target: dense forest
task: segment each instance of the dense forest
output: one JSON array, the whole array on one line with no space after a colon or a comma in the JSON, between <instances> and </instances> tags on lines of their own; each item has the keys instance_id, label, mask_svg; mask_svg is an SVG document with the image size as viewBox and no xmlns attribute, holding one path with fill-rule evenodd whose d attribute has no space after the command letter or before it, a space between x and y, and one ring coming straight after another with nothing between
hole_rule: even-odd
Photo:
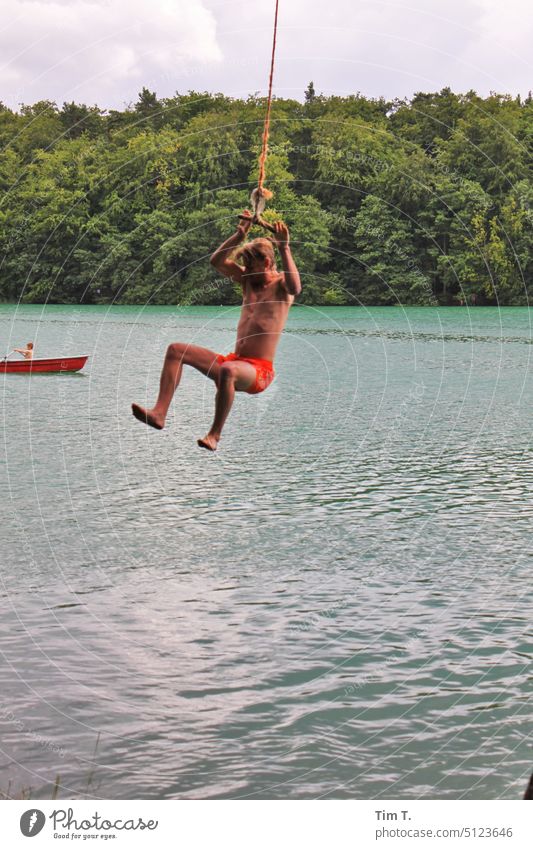
<instances>
[{"instance_id":1,"label":"dense forest","mask_svg":"<svg viewBox=\"0 0 533 849\"><path fill-rule=\"evenodd\" d=\"M275 194L265 218L283 217L289 224L294 255L302 272L302 303L387 305L402 304L526 304L533 289L533 180L533 99L494 94L484 99L473 91L461 96L448 89L392 102L355 95L344 97L318 95L311 82L303 100L275 99L266 182ZM239 298L233 283L218 276L208 261L209 253L235 229L237 213L245 207L255 182L265 107L264 98L235 99L219 94L191 92L164 99L144 88L135 103L118 112L72 103L39 102L15 112L0 104L0 300L22 302L205 304L233 303Z\"/></svg>"}]
</instances>

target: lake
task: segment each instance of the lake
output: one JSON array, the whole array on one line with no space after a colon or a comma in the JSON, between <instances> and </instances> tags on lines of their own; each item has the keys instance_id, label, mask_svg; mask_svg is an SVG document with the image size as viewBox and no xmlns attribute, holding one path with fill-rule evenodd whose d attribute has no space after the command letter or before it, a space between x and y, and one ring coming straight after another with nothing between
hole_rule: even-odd
<instances>
[{"instance_id":1,"label":"lake","mask_svg":"<svg viewBox=\"0 0 533 849\"><path fill-rule=\"evenodd\" d=\"M159 433L132 419L130 402L153 403L165 347L170 341L184 340L226 353L234 349L237 307L101 307L0 305L0 353L33 339L37 356L91 355L79 375L0 375L3 410L1 470L2 632L0 790L48 798L59 774L59 798L439 798L458 799L521 798L530 770L532 652L531 527L533 512L531 317L527 308L293 308L278 352L275 383L261 396L238 395L217 454L209 454L195 445L212 421L214 384L187 368L164 431Z\"/></svg>"}]
</instances>

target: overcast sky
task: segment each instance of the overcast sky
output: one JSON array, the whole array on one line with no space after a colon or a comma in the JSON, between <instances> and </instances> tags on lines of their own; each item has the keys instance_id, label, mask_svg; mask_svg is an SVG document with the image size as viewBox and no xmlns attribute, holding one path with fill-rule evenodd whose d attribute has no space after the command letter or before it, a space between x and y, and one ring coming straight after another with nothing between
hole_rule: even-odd
<instances>
[{"instance_id":1,"label":"overcast sky","mask_svg":"<svg viewBox=\"0 0 533 849\"><path fill-rule=\"evenodd\" d=\"M163 97L191 89L218 91L234 96L266 91L275 0L228 2L217 0L2 0L0 28L0 101L13 108L42 99L82 102L117 109L135 100L143 84ZM533 17L529 0L344 0L281 0L275 91L279 96L300 97L311 78L318 92L344 94L359 91L368 96L405 97L416 91L434 91L448 85L456 91L527 93L533 86L532 50Z\"/></svg>"}]
</instances>

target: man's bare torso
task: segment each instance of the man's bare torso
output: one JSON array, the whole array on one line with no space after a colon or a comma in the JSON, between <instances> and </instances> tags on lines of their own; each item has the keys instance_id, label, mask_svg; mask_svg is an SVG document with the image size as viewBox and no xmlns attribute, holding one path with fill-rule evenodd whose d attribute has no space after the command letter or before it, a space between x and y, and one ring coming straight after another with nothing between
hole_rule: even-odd
<instances>
[{"instance_id":1,"label":"man's bare torso","mask_svg":"<svg viewBox=\"0 0 533 849\"><path fill-rule=\"evenodd\" d=\"M277 272L271 275L272 279L261 286L253 285L248 281L242 280L243 294L243 301L241 314L237 330L237 339L235 352L238 356L264 359L273 361L278 342L286 323L289 309L294 300L294 296L288 293L282 283L284 275Z\"/></svg>"}]
</instances>

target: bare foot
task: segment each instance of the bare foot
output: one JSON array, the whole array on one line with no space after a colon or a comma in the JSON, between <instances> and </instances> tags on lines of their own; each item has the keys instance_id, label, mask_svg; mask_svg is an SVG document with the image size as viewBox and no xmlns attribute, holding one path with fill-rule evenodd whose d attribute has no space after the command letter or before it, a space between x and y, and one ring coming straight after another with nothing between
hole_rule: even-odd
<instances>
[{"instance_id":1,"label":"bare foot","mask_svg":"<svg viewBox=\"0 0 533 849\"><path fill-rule=\"evenodd\" d=\"M216 451L217 447L220 437L217 437L212 434L208 434L202 439L198 439L197 442L199 446L205 448L210 451Z\"/></svg>"},{"instance_id":2,"label":"bare foot","mask_svg":"<svg viewBox=\"0 0 533 849\"><path fill-rule=\"evenodd\" d=\"M153 413L153 411L147 410L132 402L132 414L140 421L158 430L164 429L164 418Z\"/></svg>"}]
</instances>

